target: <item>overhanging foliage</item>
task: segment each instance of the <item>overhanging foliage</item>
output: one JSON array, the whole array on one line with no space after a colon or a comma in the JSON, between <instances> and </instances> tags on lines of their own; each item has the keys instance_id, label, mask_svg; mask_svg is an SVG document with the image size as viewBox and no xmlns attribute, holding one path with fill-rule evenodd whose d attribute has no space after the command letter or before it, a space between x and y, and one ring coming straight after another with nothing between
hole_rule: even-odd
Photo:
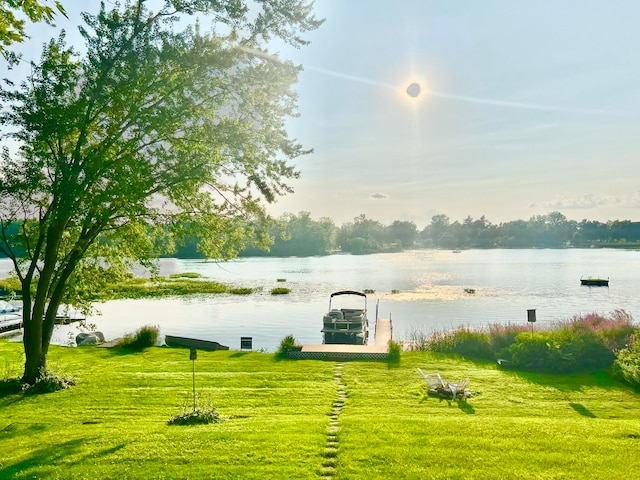
<instances>
[{"instance_id":1,"label":"overhanging foliage","mask_svg":"<svg viewBox=\"0 0 640 480\"><path fill-rule=\"evenodd\" d=\"M61 302L82 302L81 292L93 283L123 275L132 260L148 264L184 234L198 235L201 249L208 257L231 258L253 236L265 242L263 204L291 190L287 182L298 175L288 161L308 151L287 136L285 119L296 115L294 84L301 67L267 53L264 46L274 37L296 46L306 43L298 35L321 24L311 14L311 7L300 0L278 0L247 4L238 1L174 0L151 4L158 10L151 10L146 0L136 0L108 10L103 2L98 15L84 14L81 30L87 52L80 54L66 44L64 32L45 46L40 63L32 65L32 74L17 87L6 78L0 94L6 108L0 112L1 123L14 127L9 136L20 143L19 152L3 150L0 180L0 251L12 260L21 284L25 310L25 379L34 378L46 367L46 354L57 309ZM193 16L213 21L211 30L205 33ZM182 31L179 15L189 20ZM31 296L31 285L37 281L36 295ZM18 231L8 229L18 223Z\"/></svg>"}]
</instances>

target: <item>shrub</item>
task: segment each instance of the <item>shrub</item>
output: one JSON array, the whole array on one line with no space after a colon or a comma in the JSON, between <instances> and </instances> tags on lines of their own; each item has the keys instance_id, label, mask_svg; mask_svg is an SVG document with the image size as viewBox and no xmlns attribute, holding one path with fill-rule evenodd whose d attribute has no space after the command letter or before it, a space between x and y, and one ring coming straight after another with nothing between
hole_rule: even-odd
<instances>
[{"instance_id":1,"label":"shrub","mask_svg":"<svg viewBox=\"0 0 640 480\"><path fill-rule=\"evenodd\" d=\"M400 358L402 350L401 344L396 342L392 340L389 340L388 345L388 359L389 363L394 364L400 364Z\"/></svg>"},{"instance_id":2,"label":"shrub","mask_svg":"<svg viewBox=\"0 0 640 480\"><path fill-rule=\"evenodd\" d=\"M632 316L623 310L615 310L608 318L596 313L593 313L582 316L575 316L569 320L564 322L558 322L557 325L560 329L568 329L580 333L584 333L588 335L592 333L598 336L611 351L615 352L626 346L629 342L629 338L634 332Z\"/></svg>"},{"instance_id":3,"label":"shrub","mask_svg":"<svg viewBox=\"0 0 640 480\"><path fill-rule=\"evenodd\" d=\"M451 331L438 333L431 336L427 339L427 349L435 352L460 354L466 357L483 360L496 360L489 344L489 334L479 331L474 331L468 328L461 328Z\"/></svg>"},{"instance_id":4,"label":"shrub","mask_svg":"<svg viewBox=\"0 0 640 480\"><path fill-rule=\"evenodd\" d=\"M553 331L530 333L521 333L517 335L515 343L503 350L500 355L511 361L510 366L523 370L552 373L571 373L597 370L610 367L615 356L593 332L577 332L572 330L565 329Z\"/></svg>"},{"instance_id":5,"label":"shrub","mask_svg":"<svg viewBox=\"0 0 640 480\"><path fill-rule=\"evenodd\" d=\"M50 393L66 389L76 384L76 382L73 378L55 374L55 373L48 371L37 378L33 384L23 384L22 389L24 393L29 395L46 393Z\"/></svg>"},{"instance_id":6,"label":"shrub","mask_svg":"<svg viewBox=\"0 0 640 480\"><path fill-rule=\"evenodd\" d=\"M489 346L492 351L497 356L499 352L516 342L516 338L519 333L529 331L530 327L526 325L506 324L508 325L496 324L491 324L488 329L488 338Z\"/></svg>"},{"instance_id":7,"label":"shrub","mask_svg":"<svg viewBox=\"0 0 640 480\"><path fill-rule=\"evenodd\" d=\"M636 340L636 336L632 335L629 343L627 347L620 350L614 363L613 368L614 375L630 385L635 389L640 391L640 346Z\"/></svg>"},{"instance_id":8,"label":"shrub","mask_svg":"<svg viewBox=\"0 0 640 480\"><path fill-rule=\"evenodd\" d=\"M278 357L283 358L288 356L289 351L299 349L300 347L293 335L288 335L282 339L279 346L278 350L276 353Z\"/></svg>"},{"instance_id":9,"label":"shrub","mask_svg":"<svg viewBox=\"0 0 640 480\"><path fill-rule=\"evenodd\" d=\"M157 344L159 336L159 327L147 325L140 328L133 334L126 335L118 342L117 346L121 348L140 351Z\"/></svg>"},{"instance_id":10,"label":"shrub","mask_svg":"<svg viewBox=\"0 0 640 480\"><path fill-rule=\"evenodd\" d=\"M279 295L286 294L290 293L290 289L282 287L278 287L271 290L271 292L272 295Z\"/></svg>"},{"instance_id":11,"label":"shrub","mask_svg":"<svg viewBox=\"0 0 640 480\"><path fill-rule=\"evenodd\" d=\"M185 410L179 414L173 416L168 420L168 425L197 425L217 423L224 421L220 416L216 409L212 407L197 409L189 411Z\"/></svg>"},{"instance_id":12,"label":"shrub","mask_svg":"<svg viewBox=\"0 0 640 480\"><path fill-rule=\"evenodd\" d=\"M611 367L617 352L624 350L637 330L634 326L631 315L622 310L615 310L607 317L594 313L554 323L547 331L529 332L529 325L508 325L492 324L487 329L475 330L465 328L428 335L420 332L410 334L410 348L414 350L428 350L445 353L455 353L474 359L485 360L506 359L510 367L533 371L563 373L589 371ZM626 351L617 357L625 364L618 368L622 370L634 368L633 352ZM624 374L632 380L633 374L628 371Z\"/></svg>"}]
</instances>

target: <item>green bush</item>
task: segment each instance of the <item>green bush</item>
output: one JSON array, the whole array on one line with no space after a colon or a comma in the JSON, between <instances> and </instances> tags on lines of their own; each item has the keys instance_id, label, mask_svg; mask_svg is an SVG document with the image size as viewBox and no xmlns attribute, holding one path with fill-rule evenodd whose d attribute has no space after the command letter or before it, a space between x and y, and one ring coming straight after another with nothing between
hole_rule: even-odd
<instances>
[{"instance_id":1,"label":"green bush","mask_svg":"<svg viewBox=\"0 0 640 480\"><path fill-rule=\"evenodd\" d=\"M488 341L490 349L497 357L499 352L516 342L516 338L519 333L529 331L530 327L526 325L509 324L505 325L501 324L491 324L488 329Z\"/></svg>"},{"instance_id":2,"label":"green bush","mask_svg":"<svg viewBox=\"0 0 640 480\"><path fill-rule=\"evenodd\" d=\"M121 348L132 350L140 351L157 344L159 336L159 327L147 325L140 328L133 334L126 335L118 342L117 346Z\"/></svg>"},{"instance_id":3,"label":"green bush","mask_svg":"<svg viewBox=\"0 0 640 480\"><path fill-rule=\"evenodd\" d=\"M524 370L551 373L570 373L590 371L609 368L615 358L614 353L605 346L601 338L590 331L579 331L564 329L560 330L531 333L521 333L517 335L515 343L500 352L500 356L510 361L510 367Z\"/></svg>"},{"instance_id":4,"label":"green bush","mask_svg":"<svg viewBox=\"0 0 640 480\"><path fill-rule=\"evenodd\" d=\"M468 328L462 328L432 335L426 340L427 349L435 352L448 353L455 353L470 358L481 360L495 360L495 356L489 344L489 334L481 331L474 331Z\"/></svg>"},{"instance_id":5,"label":"green bush","mask_svg":"<svg viewBox=\"0 0 640 480\"><path fill-rule=\"evenodd\" d=\"M283 358L288 357L289 351L299 349L300 347L293 335L288 335L282 339L276 354L278 357Z\"/></svg>"},{"instance_id":6,"label":"green bush","mask_svg":"<svg viewBox=\"0 0 640 480\"><path fill-rule=\"evenodd\" d=\"M76 384L76 382L73 378L55 374L55 373L48 371L37 378L33 384L23 384L22 391L26 394L30 395L34 394L51 393L62 390L64 390Z\"/></svg>"},{"instance_id":7,"label":"green bush","mask_svg":"<svg viewBox=\"0 0 640 480\"><path fill-rule=\"evenodd\" d=\"M640 392L640 346L636 340L636 336L632 335L629 343L627 347L620 350L614 363L613 368L614 375L627 383Z\"/></svg>"},{"instance_id":8,"label":"green bush","mask_svg":"<svg viewBox=\"0 0 640 480\"><path fill-rule=\"evenodd\" d=\"M392 340L389 340L388 345L388 359L389 363L394 364L400 364L400 358L402 350L401 344Z\"/></svg>"},{"instance_id":9,"label":"green bush","mask_svg":"<svg viewBox=\"0 0 640 480\"><path fill-rule=\"evenodd\" d=\"M631 315L623 310L615 310L607 317L594 313L589 314L582 316L576 316L565 322L558 322L555 326L561 329L568 329L580 333L588 334L592 333L599 337L606 346L613 352L615 352L626 346L629 342L630 336L634 333L635 329Z\"/></svg>"},{"instance_id":10,"label":"green bush","mask_svg":"<svg viewBox=\"0 0 640 480\"><path fill-rule=\"evenodd\" d=\"M631 316L623 310L616 310L606 317L595 313L582 316L576 316L566 321L555 322L548 330L531 332L528 325L503 325L495 324L483 329L475 330L464 328L429 335L413 334L409 343L414 350L427 350L445 353L453 353L477 360L488 360L505 359L509 368L543 372L564 373L596 370L611 367L617 353L627 345L636 330ZM633 361L629 359L627 368L632 368ZM626 352L623 356L626 360L631 354Z\"/></svg>"},{"instance_id":11,"label":"green bush","mask_svg":"<svg viewBox=\"0 0 640 480\"><path fill-rule=\"evenodd\" d=\"M208 408L196 409L190 411L186 410L176 415L172 416L168 422L169 425L196 425L220 423L220 422L224 421L220 416L216 409L212 407Z\"/></svg>"}]
</instances>

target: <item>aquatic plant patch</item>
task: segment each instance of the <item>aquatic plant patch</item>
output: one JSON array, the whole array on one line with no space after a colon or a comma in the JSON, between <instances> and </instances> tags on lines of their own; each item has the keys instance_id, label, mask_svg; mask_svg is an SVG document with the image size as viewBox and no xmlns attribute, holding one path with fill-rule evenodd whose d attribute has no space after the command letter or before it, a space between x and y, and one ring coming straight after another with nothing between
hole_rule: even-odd
<instances>
[{"instance_id":1,"label":"aquatic plant patch","mask_svg":"<svg viewBox=\"0 0 640 480\"><path fill-rule=\"evenodd\" d=\"M273 295L281 295L288 294L290 293L290 289L282 287L272 288L271 293Z\"/></svg>"}]
</instances>

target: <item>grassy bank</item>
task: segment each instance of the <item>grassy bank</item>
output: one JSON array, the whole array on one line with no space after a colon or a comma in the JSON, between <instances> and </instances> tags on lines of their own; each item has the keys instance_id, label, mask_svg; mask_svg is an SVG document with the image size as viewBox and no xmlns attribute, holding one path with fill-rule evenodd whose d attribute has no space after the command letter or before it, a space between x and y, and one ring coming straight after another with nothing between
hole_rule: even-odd
<instances>
[{"instance_id":1,"label":"grassy bank","mask_svg":"<svg viewBox=\"0 0 640 480\"><path fill-rule=\"evenodd\" d=\"M403 353L398 368L379 362L345 362L340 370L336 362L278 360L274 354L243 352L198 352L196 363L196 386L200 396L214 405L226 422L203 426L168 426L167 420L191 402L192 363L187 350L156 347L141 353L125 354L116 350L92 347L76 349L51 346L50 368L76 377L78 385L68 390L40 396L1 395L0 403L0 478L123 479L200 478L242 479L319 478L326 472L336 479L456 479L543 479L595 479L625 477L640 468L640 457L628 454L640 448L640 396L610 378L607 372L576 375L549 375L498 370L493 363L469 362L456 357L419 351ZM469 377L474 397L465 402L453 402L427 396L424 382L415 368L438 372L452 380ZM0 376L19 375L23 360L21 344L0 342ZM347 395L338 417L337 453L328 447L330 418L342 387Z\"/></svg>"}]
</instances>

